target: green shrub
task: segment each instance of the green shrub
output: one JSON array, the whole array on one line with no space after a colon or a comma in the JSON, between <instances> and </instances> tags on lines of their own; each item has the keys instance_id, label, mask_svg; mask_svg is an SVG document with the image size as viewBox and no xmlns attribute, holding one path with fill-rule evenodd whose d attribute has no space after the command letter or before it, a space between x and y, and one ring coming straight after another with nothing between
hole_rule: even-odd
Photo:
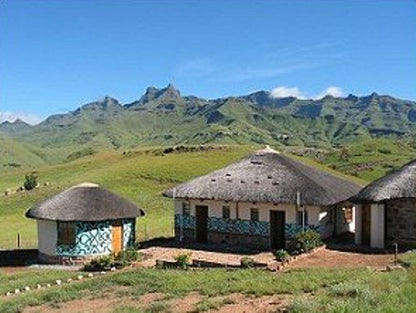
<instances>
[{"instance_id":1,"label":"green shrub","mask_svg":"<svg viewBox=\"0 0 416 313\"><path fill-rule=\"evenodd\" d=\"M243 257L242 259L241 257L240 263L242 268L253 268L254 266L254 259L250 257Z\"/></svg>"},{"instance_id":2,"label":"green shrub","mask_svg":"<svg viewBox=\"0 0 416 313\"><path fill-rule=\"evenodd\" d=\"M285 262L289 260L290 256L290 255L286 250L282 249L275 251L275 254L274 254L277 260L277 261L281 262Z\"/></svg>"},{"instance_id":3,"label":"green shrub","mask_svg":"<svg viewBox=\"0 0 416 313\"><path fill-rule=\"evenodd\" d=\"M35 188L37 184L37 176L33 173L30 174L25 176L25 180L23 185L26 191L27 190L31 190Z\"/></svg>"},{"instance_id":4,"label":"green shrub","mask_svg":"<svg viewBox=\"0 0 416 313\"><path fill-rule=\"evenodd\" d=\"M133 248L129 248L123 251L122 251L115 257L114 262L114 266L118 267L119 268L125 267L129 265L134 262L139 261L142 259L142 255L136 250Z\"/></svg>"},{"instance_id":5,"label":"green shrub","mask_svg":"<svg viewBox=\"0 0 416 313\"><path fill-rule=\"evenodd\" d=\"M304 253L309 251L316 247L321 246L323 243L320 234L317 232L312 230L308 230L306 231L297 233L292 239L289 244L289 250L290 254L295 255Z\"/></svg>"},{"instance_id":6,"label":"green shrub","mask_svg":"<svg viewBox=\"0 0 416 313\"><path fill-rule=\"evenodd\" d=\"M192 254L180 254L176 256L175 259L179 267L179 268L184 269L188 269L190 265L191 255Z\"/></svg>"},{"instance_id":7,"label":"green shrub","mask_svg":"<svg viewBox=\"0 0 416 313\"><path fill-rule=\"evenodd\" d=\"M84 271L92 271L90 272L99 271L107 271L111 269L113 267L114 263L114 258L111 254L107 256L103 256L96 258L93 259L89 262L84 265Z\"/></svg>"}]
</instances>

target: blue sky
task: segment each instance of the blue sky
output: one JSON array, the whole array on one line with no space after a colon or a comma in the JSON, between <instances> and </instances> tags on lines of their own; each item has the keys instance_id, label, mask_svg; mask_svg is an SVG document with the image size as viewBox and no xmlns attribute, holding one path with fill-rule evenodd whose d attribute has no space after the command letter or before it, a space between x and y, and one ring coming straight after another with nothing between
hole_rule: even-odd
<instances>
[{"instance_id":1,"label":"blue sky","mask_svg":"<svg viewBox=\"0 0 416 313\"><path fill-rule=\"evenodd\" d=\"M110 95L125 103L138 99L149 85L160 87L173 83L182 93L211 98L245 94L258 90L273 90L274 96L294 95L307 98L319 97L328 92L335 95L350 94L362 95L376 92L416 100L416 1L183 1L75 1L26 1L4 0L0 2L0 121L18 116L33 123L51 114L73 110L83 104Z\"/></svg>"}]
</instances>

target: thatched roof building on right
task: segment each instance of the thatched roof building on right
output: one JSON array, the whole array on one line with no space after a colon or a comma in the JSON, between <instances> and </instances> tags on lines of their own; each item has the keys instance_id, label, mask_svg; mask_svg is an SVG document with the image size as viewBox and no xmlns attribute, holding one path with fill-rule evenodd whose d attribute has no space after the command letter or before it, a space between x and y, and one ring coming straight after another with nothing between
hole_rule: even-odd
<instances>
[{"instance_id":1,"label":"thatched roof building on right","mask_svg":"<svg viewBox=\"0 0 416 313\"><path fill-rule=\"evenodd\" d=\"M357 204L355 232L355 238L356 244L366 245L375 248L389 248L395 243L399 244L399 248L416 248L416 160L413 160L397 170L371 183L350 199L351 202Z\"/></svg>"}]
</instances>

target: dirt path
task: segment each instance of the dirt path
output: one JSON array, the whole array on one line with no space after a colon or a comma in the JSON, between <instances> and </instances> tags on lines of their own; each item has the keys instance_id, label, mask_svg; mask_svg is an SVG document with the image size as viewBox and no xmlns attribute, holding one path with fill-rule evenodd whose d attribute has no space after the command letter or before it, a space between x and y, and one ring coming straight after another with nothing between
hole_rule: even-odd
<instances>
[{"instance_id":1,"label":"dirt path","mask_svg":"<svg viewBox=\"0 0 416 313\"><path fill-rule=\"evenodd\" d=\"M152 310L156 312L170 312L174 313L207 311L225 313L239 313L248 312L259 313L276 312L277 310L287 308L293 299L293 296L282 295L255 297L250 297L240 294L233 294L226 296L208 298L193 292L182 298L166 298L163 294L157 293L146 294L137 299L126 297L90 299L75 300L52 306L44 305L26 308L23 312L26 313L90 313L95 313L100 312L109 313L116 309L121 307Z\"/></svg>"}]
</instances>

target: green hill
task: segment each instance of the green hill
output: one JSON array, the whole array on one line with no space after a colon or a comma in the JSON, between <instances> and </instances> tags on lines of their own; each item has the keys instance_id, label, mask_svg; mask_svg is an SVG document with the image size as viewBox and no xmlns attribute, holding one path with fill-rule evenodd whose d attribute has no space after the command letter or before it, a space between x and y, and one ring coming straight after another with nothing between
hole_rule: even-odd
<instances>
[{"instance_id":1,"label":"green hill","mask_svg":"<svg viewBox=\"0 0 416 313\"><path fill-rule=\"evenodd\" d=\"M0 130L20 143L28 145L45 154L40 157L47 163L62 162L77 155L84 155L89 152L110 149L122 149L147 146L167 146L185 144L206 144L210 143L233 144L271 144L281 147L311 147L330 150L374 138L385 138L404 141L416 136L416 102L375 94L363 97L349 96L342 99L329 96L316 100L302 100L291 97L285 98L273 98L269 92L261 91L246 96L209 100L203 99L193 96L182 96L178 90L171 85L161 89L150 86L139 100L123 105L113 98L109 97L84 105L72 112L51 116L38 125L30 126L19 121L14 123L4 123L0 125Z\"/></svg>"}]
</instances>

